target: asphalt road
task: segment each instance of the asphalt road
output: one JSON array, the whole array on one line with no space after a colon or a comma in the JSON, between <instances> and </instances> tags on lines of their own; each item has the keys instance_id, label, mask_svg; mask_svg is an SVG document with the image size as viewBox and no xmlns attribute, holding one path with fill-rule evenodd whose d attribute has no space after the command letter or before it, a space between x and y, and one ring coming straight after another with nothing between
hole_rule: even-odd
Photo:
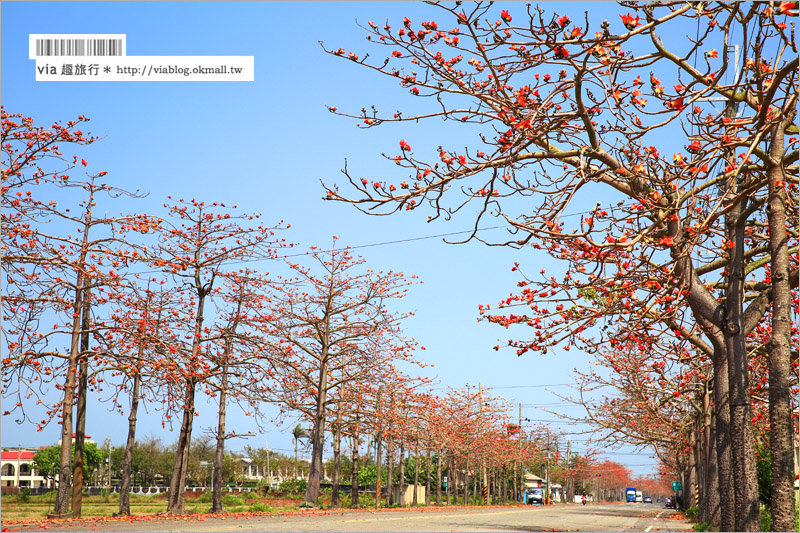
<instances>
[{"instance_id":1,"label":"asphalt road","mask_svg":"<svg viewBox=\"0 0 800 533\"><path fill-rule=\"evenodd\" d=\"M252 532L260 531L271 532L289 531L294 532L460 532L469 531L502 532L574 531L615 532L642 531L646 532L691 531L691 523L678 518L674 511L644 504L609 503L605 504L510 507L403 509L393 509L377 511L321 510L287 514L199 515L183 517L158 517L127 519L86 519L63 522L51 522L43 521L24 524L3 524L3 531L39 531L43 529L74 532L93 531L114 531L135 533L156 531L175 532L209 532L213 531Z\"/></svg>"}]
</instances>

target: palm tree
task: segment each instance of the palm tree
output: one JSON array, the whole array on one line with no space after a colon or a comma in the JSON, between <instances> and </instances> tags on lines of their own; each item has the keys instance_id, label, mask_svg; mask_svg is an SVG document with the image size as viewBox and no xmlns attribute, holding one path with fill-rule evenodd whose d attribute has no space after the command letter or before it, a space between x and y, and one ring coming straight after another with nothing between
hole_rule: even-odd
<instances>
[{"instance_id":1,"label":"palm tree","mask_svg":"<svg viewBox=\"0 0 800 533\"><path fill-rule=\"evenodd\" d=\"M298 457L298 441L303 438L306 439L310 438L310 436L301 424L297 424L297 426L293 429L292 433L294 441L295 451L295 478L297 477Z\"/></svg>"}]
</instances>

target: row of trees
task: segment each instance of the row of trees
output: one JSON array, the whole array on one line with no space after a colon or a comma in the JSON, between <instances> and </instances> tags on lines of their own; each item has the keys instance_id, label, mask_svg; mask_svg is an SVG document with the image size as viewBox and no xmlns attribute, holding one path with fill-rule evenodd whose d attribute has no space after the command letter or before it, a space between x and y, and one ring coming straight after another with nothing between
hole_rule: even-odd
<instances>
[{"instance_id":1,"label":"row of trees","mask_svg":"<svg viewBox=\"0 0 800 533\"><path fill-rule=\"evenodd\" d=\"M355 119L362 128L435 119L461 124L477 135L473 144L413 150L410 130L388 160L409 172L396 180L360 178L345 168L349 189L326 186L326 198L349 203L371 215L426 210L429 219L466 218L477 233L487 217L499 217L511 228L507 241L489 243L545 253L565 265L556 275L517 264L520 289L495 305L481 305L482 318L505 327L527 326L532 335L507 341L518 355L576 348L595 354L607 371L578 375L581 397L587 416L611 440L653 448L688 487L702 484L701 519L727 531L757 531L760 527L755 447L768 441L772 461L769 506L775 531L794 528L795 510L792 434L796 433L797 377L798 182L796 3L620 2L618 19L599 21L589 14L551 13L533 6L516 14L485 3L451 6L437 3L429 20L365 25L372 46L387 47L383 60L371 63L369 54L332 48L329 53L395 80L424 106L419 113L380 113L374 106L352 114L330 106L329 111Z\"/></svg>"},{"instance_id":2,"label":"row of trees","mask_svg":"<svg viewBox=\"0 0 800 533\"><path fill-rule=\"evenodd\" d=\"M25 422L42 405L47 417L33 422L41 429L54 419L62 425L55 516L79 515L87 461L85 441L86 405L90 393L128 415L129 431L120 459L120 513L129 513L128 489L146 469L141 464L141 447L135 442L139 404L146 401L162 412L164 426L180 428L170 470L168 513L183 513L186 481L196 478L198 457L194 425L200 393L216 399L218 422L214 428L213 511L222 511L221 492L226 479L226 440L247 435L226 426L227 405L234 404L263 424L265 403L280 405L284 417L301 417L310 432L297 431L294 442L307 435L312 452L305 499L311 506L318 503L326 433L333 442L334 505L338 505L342 444L350 444L354 485L358 485L359 450L366 435L376 441L376 457L387 456L387 479L377 476L376 483L392 485L396 468L402 486L407 456L437 456L437 472L480 470L480 483L487 486L493 477L514 480L501 494L518 493L523 461L542 455L533 440L520 441L510 430L506 403L474 389L455 390L440 398L430 391L428 378L410 376L399 370L425 366L412 357L417 344L402 333L401 322L408 314L393 314L389 307L417 281L398 272L369 270L344 247L322 252L312 247L306 257L313 267L289 260L289 276L263 274L249 267L252 262L276 259L290 244L276 235L288 225L261 226L259 216L243 214L223 204L179 199L163 203L164 216L144 214L96 217L109 201L143 196L104 184L105 171L78 181L66 173L88 164L85 160L64 155L65 146L75 149L95 141L79 129L88 118L42 128L28 118L3 112L3 272L4 276L3 333L8 350L3 362L3 396L13 399L5 413Z\"/></svg>"},{"instance_id":3,"label":"row of trees","mask_svg":"<svg viewBox=\"0 0 800 533\"><path fill-rule=\"evenodd\" d=\"M16 414L18 422L35 422L40 429L55 419L62 425L58 495L54 515L80 514L84 469L85 406L90 392L128 415L129 429L123 458L121 512L128 512L127 492L133 470L138 407L144 400L163 412L163 424L180 427L170 479L168 512L183 513L185 484L192 460L189 452L199 407L197 393L217 398L218 422L215 428L214 511L220 511L225 442L242 434L226 427L226 407L232 403L262 423L264 401L282 406L284 416L304 416L311 428L312 460L309 486L318 491L324 432L331 406L343 403L342 390L360 383L403 379L391 363L413 362L414 341L405 337L399 324L407 314L392 314L390 307L414 281L397 272L370 271L346 249L310 250L306 258L312 267L289 261L287 276L271 276L248 267L254 261L277 260L279 251L293 246L278 235L289 226L281 221L271 226L260 224L260 216L246 214L224 204L169 198L162 215L96 216L108 210L110 201L143 196L104 184L105 170L78 181L67 173L89 164L83 158L63 154L95 141L80 129L88 119L81 116L65 125L37 126L32 119L2 111L3 334L7 349L3 362L5 416ZM40 407L47 413L41 421L28 418ZM76 453L72 459L74 427Z\"/></svg>"}]
</instances>

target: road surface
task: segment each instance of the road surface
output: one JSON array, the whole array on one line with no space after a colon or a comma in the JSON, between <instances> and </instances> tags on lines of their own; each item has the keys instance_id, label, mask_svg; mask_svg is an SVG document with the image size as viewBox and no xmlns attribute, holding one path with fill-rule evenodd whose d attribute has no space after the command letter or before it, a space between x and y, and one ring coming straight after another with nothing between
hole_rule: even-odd
<instances>
[{"instance_id":1,"label":"road surface","mask_svg":"<svg viewBox=\"0 0 800 533\"><path fill-rule=\"evenodd\" d=\"M692 531L691 523L678 518L675 511L645 504L608 503L580 505L486 507L480 508L461 507L418 509L391 509L378 511L322 510L298 512L283 514L274 513L229 515L198 515L183 517L136 517L128 519L86 519L62 522L39 521L22 524L3 523L3 531L39 531L43 529L74 532L93 531L114 531L134 533L155 531L176 532L272 532L287 531L304 533L321 532L463 532L467 531L504 532L574 531L619 532L641 531L646 532Z\"/></svg>"}]
</instances>

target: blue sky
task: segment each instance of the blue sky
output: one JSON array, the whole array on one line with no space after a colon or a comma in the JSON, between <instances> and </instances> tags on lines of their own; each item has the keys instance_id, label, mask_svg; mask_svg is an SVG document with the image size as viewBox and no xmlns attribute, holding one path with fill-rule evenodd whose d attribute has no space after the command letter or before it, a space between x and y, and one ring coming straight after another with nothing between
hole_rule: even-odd
<instances>
[{"instance_id":1,"label":"blue sky","mask_svg":"<svg viewBox=\"0 0 800 533\"><path fill-rule=\"evenodd\" d=\"M243 211L262 213L266 222L284 220L293 226L286 237L304 249L312 245L327 247L335 233L343 245L356 246L417 238L470 229L469 217L427 224L423 213L405 213L389 217L368 217L346 205L322 201L321 182L345 184L340 171L346 159L355 176L384 178L397 171L379 155L396 153L399 139L432 152L446 138L452 148L474 142L461 131L408 124L360 131L352 121L327 112L325 104L356 112L375 103L382 110L413 107L417 102L395 84L351 63L325 54L319 44L380 56L386 50L369 45L357 23L388 21L398 27L405 15L420 22L440 15L433 8L419 3L265 2L2 2L2 91L5 110L33 116L37 124L66 121L83 114L93 119L86 129L104 139L83 151L92 172L108 170L110 183L150 193L143 201L108 204L109 212L132 210L157 213L168 195L238 204ZM477 322L477 304L494 304L515 290L518 279L510 270L516 260L530 271L543 267L559 270L545 254L531 250L518 251L472 243L455 246L436 238L360 249L371 269L392 269L418 275L423 282L397 308L417 312L406 324L406 331L428 349L418 355L433 365L441 387L481 384L523 408L523 416L532 420L555 419L535 406L557 407L549 389L566 394L572 368L586 367L589 357L575 351L518 357L511 351L494 352L493 345L505 343L509 333L500 327ZM128 55L254 55L255 82L175 82L37 83L27 49L28 33L126 33ZM43 431L2 418L2 446L35 446L56 443L59 429L54 423ZM104 404L91 403L87 431L98 443L109 437L116 445L123 442L127 425L123 416L107 413ZM289 425L263 428L265 433L246 443L290 451ZM173 443L178 433L162 430L158 413L140 416L139 436L152 435ZM654 460L624 451L608 457L631 466L636 473L649 473ZM252 429L241 413L229 413L229 426L242 433ZM597 3L592 6L593 16L617 17L614 4ZM203 407L198 428L213 426L214 407ZM562 10L582 19L579 4L566 4ZM524 4L496 5L496 9L522 9ZM579 448L584 435L573 438L573 449ZM546 9L560 9L558 3L545 3Z\"/></svg>"}]
</instances>

